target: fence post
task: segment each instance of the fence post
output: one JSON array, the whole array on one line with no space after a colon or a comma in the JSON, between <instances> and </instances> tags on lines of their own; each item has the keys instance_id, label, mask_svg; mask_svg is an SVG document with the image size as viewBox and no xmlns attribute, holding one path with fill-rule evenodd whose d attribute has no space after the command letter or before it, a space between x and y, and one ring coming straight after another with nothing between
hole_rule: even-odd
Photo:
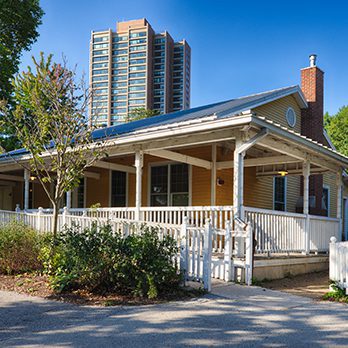
<instances>
[{"instance_id":1,"label":"fence post","mask_svg":"<svg viewBox=\"0 0 348 348\"><path fill-rule=\"evenodd\" d=\"M21 209L20 208L20 204L16 204L15 212L17 213L16 215L17 221L20 221L20 213Z\"/></svg>"},{"instance_id":2,"label":"fence post","mask_svg":"<svg viewBox=\"0 0 348 348\"><path fill-rule=\"evenodd\" d=\"M66 224L66 217L68 213L68 209L66 206L63 208L62 219L62 225L65 226Z\"/></svg>"},{"instance_id":3,"label":"fence post","mask_svg":"<svg viewBox=\"0 0 348 348\"><path fill-rule=\"evenodd\" d=\"M37 219L37 230L41 232L41 221L43 213L43 208L41 207L38 208Z\"/></svg>"},{"instance_id":4,"label":"fence post","mask_svg":"<svg viewBox=\"0 0 348 348\"><path fill-rule=\"evenodd\" d=\"M123 225L123 237L126 238L129 236L129 224L126 222L124 222Z\"/></svg>"},{"instance_id":5,"label":"fence post","mask_svg":"<svg viewBox=\"0 0 348 348\"><path fill-rule=\"evenodd\" d=\"M330 239L329 248L329 279L333 281L337 281L337 268L338 266L337 261L338 256L337 249L337 243L336 245L337 240L336 237L332 236Z\"/></svg>"},{"instance_id":6,"label":"fence post","mask_svg":"<svg viewBox=\"0 0 348 348\"><path fill-rule=\"evenodd\" d=\"M187 279L188 272L188 242L187 217L184 217L180 232L180 271L182 272L184 280L184 286Z\"/></svg>"},{"instance_id":7,"label":"fence post","mask_svg":"<svg viewBox=\"0 0 348 348\"><path fill-rule=\"evenodd\" d=\"M224 266L225 264L224 273L224 277L225 281L231 281L232 279L232 242L231 227L231 223L230 221L226 221L225 241L224 242Z\"/></svg>"},{"instance_id":8,"label":"fence post","mask_svg":"<svg viewBox=\"0 0 348 348\"><path fill-rule=\"evenodd\" d=\"M208 291L211 291L211 269L212 247L212 228L211 221L210 219L206 219L204 231L204 238L203 259L203 279L204 289Z\"/></svg>"},{"instance_id":9,"label":"fence post","mask_svg":"<svg viewBox=\"0 0 348 348\"><path fill-rule=\"evenodd\" d=\"M245 273L245 280L247 285L252 285L253 262L253 233L252 226L250 222L248 222L246 229L246 244Z\"/></svg>"}]
</instances>

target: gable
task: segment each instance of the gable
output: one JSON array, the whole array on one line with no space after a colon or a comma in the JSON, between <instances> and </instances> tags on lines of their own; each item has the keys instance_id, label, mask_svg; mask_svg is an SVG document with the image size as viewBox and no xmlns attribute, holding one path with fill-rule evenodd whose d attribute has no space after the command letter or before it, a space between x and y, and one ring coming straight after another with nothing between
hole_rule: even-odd
<instances>
[{"instance_id":1,"label":"gable","mask_svg":"<svg viewBox=\"0 0 348 348\"><path fill-rule=\"evenodd\" d=\"M298 133L301 133L301 109L293 95L289 95L276 100L271 102L252 109L252 112L255 112L257 116L264 117L272 121ZM287 122L286 117L286 112L290 106L295 111L296 117L296 123L294 127L290 127Z\"/></svg>"}]
</instances>

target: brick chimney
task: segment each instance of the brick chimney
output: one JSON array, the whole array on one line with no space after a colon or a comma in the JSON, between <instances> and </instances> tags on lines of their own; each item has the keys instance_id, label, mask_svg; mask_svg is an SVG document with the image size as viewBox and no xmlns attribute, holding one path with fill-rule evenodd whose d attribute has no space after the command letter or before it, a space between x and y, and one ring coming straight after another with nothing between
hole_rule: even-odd
<instances>
[{"instance_id":1,"label":"brick chimney","mask_svg":"<svg viewBox=\"0 0 348 348\"><path fill-rule=\"evenodd\" d=\"M308 68L301 69L301 87L308 104L308 108L302 110L301 116L301 134L311 139L323 144L325 142L323 133L324 95L324 73L321 69L317 67L316 62L317 56L313 54L309 56L310 64ZM323 175L310 175L309 192L310 196L315 197L315 204L310 207L310 214L321 215L325 214L322 208L323 180Z\"/></svg>"}]
</instances>

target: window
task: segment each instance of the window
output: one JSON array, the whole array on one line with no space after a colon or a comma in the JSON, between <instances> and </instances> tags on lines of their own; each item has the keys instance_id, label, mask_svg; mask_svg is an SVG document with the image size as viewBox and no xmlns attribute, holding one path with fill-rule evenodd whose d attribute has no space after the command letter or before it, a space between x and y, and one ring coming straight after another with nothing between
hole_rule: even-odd
<instances>
[{"instance_id":1,"label":"window","mask_svg":"<svg viewBox=\"0 0 348 348\"><path fill-rule=\"evenodd\" d=\"M112 53L114 55L125 55L129 52L126 50L113 50Z\"/></svg>"},{"instance_id":2,"label":"window","mask_svg":"<svg viewBox=\"0 0 348 348\"><path fill-rule=\"evenodd\" d=\"M118 94L127 93L127 90L125 89L113 89L112 92L112 94Z\"/></svg>"},{"instance_id":3,"label":"window","mask_svg":"<svg viewBox=\"0 0 348 348\"><path fill-rule=\"evenodd\" d=\"M76 190L77 198L77 208L84 208L84 204L85 186L85 182L84 178L81 178L81 179L78 186Z\"/></svg>"},{"instance_id":4,"label":"window","mask_svg":"<svg viewBox=\"0 0 348 348\"><path fill-rule=\"evenodd\" d=\"M97 57L93 57L92 61L95 62L102 61L106 61L108 60L108 56L101 56Z\"/></svg>"},{"instance_id":5,"label":"window","mask_svg":"<svg viewBox=\"0 0 348 348\"><path fill-rule=\"evenodd\" d=\"M129 81L130 86L131 85L138 84L143 84L145 83L145 79L137 79Z\"/></svg>"},{"instance_id":6,"label":"window","mask_svg":"<svg viewBox=\"0 0 348 348\"><path fill-rule=\"evenodd\" d=\"M93 38L93 42L99 42L108 41L108 37L106 36L102 37L95 37Z\"/></svg>"},{"instance_id":7,"label":"window","mask_svg":"<svg viewBox=\"0 0 348 348\"><path fill-rule=\"evenodd\" d=\"M113 44L112 47L114 49L124 48L128 47L128 43L124 42L126 43Z\"/></svg>"},{"instance_id":8,"label":"window","mask_svg":"<svg viewBox=\"0 0 348 348\"><path fill-rule=\"evenodd\" d=\"M92 65L92 67L93 69L98 68L103 68L107 67L106 68L108 67L108 63L106 62L102 63L96 63Z\"/></svg>"},{"instance_id":9,"label":"window","mask_svg":"<svg viewBox=\"0 0 348 348\"><path fill-rule=\"evenodd\" d=\"M145 90L145 86L131 86L133 87L129 87L129 91L131 92L132 91L141 91Z\"/></svg>"},{"instance_id":10,"label":"window","mask_svg":"<svg viewBox=\"0 0 348 348\"><path fill-rule=\"evenodd\" d=\"M111 206L114 207L125 207L126 205L126 196L127 180L126 173L124 172L116 171L112 171L111 178Z\"/></svg>"},{"instance_id":11,"label":"window","mask_svg":"<svg viewBox=\"0 0 348 348\"><path fill-rule=\"evenodd\" d=\"M106 87L108 86L108 82L101 82L97 83L93 83L92 85L92 88L105 87Z\"/></svg>"},{"instance_id":12,"label":"window","mask_svg":"<svg viewBox=\"0 0 348 348\"><path fill-rule=\"evenodd\" d=\"M130 45L141 44L146 43L146 38L142 38L144 39L134 39L129 41Z\"/></svg>"},{"instance_id":13,"label":"window","mask_svg":"<svg viewBox=\"0 0 348 348\"><path fill-rule=\"evenodd\" d=\"M127 69L118 69L116 70L112 70L112 72L114 75L125 74L127 73Z\"/></svg>"},{"instance_id":14,"label":"window","mask_svg":"<svg viewBox=\"0 0 348 348\"><path fill-rule=\"evenodd\" d=\"M115 95L117 96L112 96L112 97L111 99L115 101L126 100L127 98L127 96L125 95Z\"/></svg>"},{"instance_id":15,"label":"window","mask_svg":"<svg viewBox=\"0 0 348 348\"><path fill-rule=\"evenodd\" d=\"M139 93L129 93L128 97L131 98L141 98L145 97L145 92L141 92Z\"/></svg>"},{"instance_id":16,"label":"window","mask_svg":"<svg viewBox=\"0 0 348 348\"><path fill-rule=\"evenodd\" d=\"M146 66L144 65L141 65L137 66L133 66L129 67L129 71L141 71L146 70Z\"/></svg>"},{"instance_id":17,"label":"window","mask_svg":"<svg viewBox=\"0 0 348 348\"><path fill-rule=\"evenodd\" d=\"M273 209L275 210L282 211L286 211L286 177L274 177L274 186L273 205Z\"/></svg>"},{"instance_id":18,"label":"window","mask_svg":"<svg viewBox=\"0 0 348 348\"><path fill-rule=\"evenodd\" d=\"M138 105L145 104L145 99L132 99L128 101L129 105Z\"/></svg>"},{"instance_id":19,"label":"window","mask_svg":"<svg viewBox=\"0 0 348 348\"><path fill-rule=\"evenodd\" d=\"M112 81L123 81L127 79L127 76L125 75L121 75L119 76L112 76Z\"/></svg>"},{"instance_id":20,"label":"window","mask_svg":"<svg viewBox=\"0 0 348 348\"><path fill-rule=\"evenodd\" d=\"M112 40L113 42L117 42L124 41L128 40L128 37L126 36L114 36Z\"/></svg>"},{"instance_id":21,"label":"window","mask_svg":"<svg viewBox=\"0 0 348 348\"><path fill-rule=\"evenodd\" d=\"M130 34L130 38L142 37L146 36L146 32L135 32Z\"/></svg>"},{"instance_id":22,"label":"window","mask_svg":"<svg viewBox=\"0 0 348 348\"><path fill-rule=\"evenodd\" d=\"M131 60L133 58L145 57L146 56L146 52L141 52L137 53L131 53L130 56Z\"/></svg>"},{"instance_id":23,"label":"window","mask_svg":"<svg viewBox=\"0 0 348 348\"><path fill-rule=\"evenodd\" d=\"M114 62L123 62L127 61L128 57L124 56L119 57L118 55L117 57L113 57L112 60Z\"/></svg>"},{"instance_id":24,"label":"window","mask_svg":"<svg viewBox=\"0 0 348 348\"><path fill-rule=\"evenodd\" d=\"M107 43L103 43L105 44L95 44L93 45L93 49L97 49L108 48L109 44Z\"/></svg>"},{"instance_id":25,"label":"window","mask_svg":"<svg viewBox=\"0 0 348 348\"><path fill-rule=\"evenodd\" d=\"M293 108L289 107L287 110L286 114L286 118L287 122L290 127L294 127L296 124L296 114Z\"/></svg>"},{"instance_id":26,"label":"window","mask_svg":"<svg viewBox=\"0 0 348 348\"><path fill-rule=\"evenodd\" d=\"M93 51L93 56L98 56L108 54L108 50L100 50L96 51Z\"/></svg>"},{"instance_id":27,"label":"window","mask_svg":"<svg viewBox=\"0 0 348 348\"><path fill-rule=\"evenodd\" d=\"M146 76L146 73L144 72L138 72L136 73L131 73L129 74L129 78L133 78L144 77Z\"/></svg>"},{"instance_id":28,"label":"window","mask_svg":"<svg viewBox=\"0 0 348 348\"><path fill-rule=\"evenodd\" d=\"M146 50L146 45L142 45L138 46L134 46L130 47L130 51L132 52L135 51Z\"/></svg>"},{"instance_id":29,"label":"window","mask_svg":"<svg viewBox=\"0 0 348 348\"><path fill-rule=\"evenodd\" d=\"M103 81L107 80L108 78L108 76L107 75L103 75L101 76L93 76L92 78L92 82Z\"/></svg>"},{"instance_id":30,"label":"window","mask_svg":"<svg viewBox=\"0 0 348 348\"><path fill-rule=\"evenodd\" d=\"M156 166L151 167L151 181L150 202L151 206L187 206L189 203L189 185L188 164L168 164L170 165Z\"/></svg>"},{"instance_id":31,"label":"window","mask_svg":"<svg viewBox=\"0 0 348 348\"><path fill-rule=\"evenodd\" d=\"M323 188L322 199L322 208L325 212L326 216L329 216L330 214L330 188L328 186L324 186Z\"/></svg>"},{"instance_id":32,"label":"window","mask_svg":"<svg viewBox=\"0 0 348 348\"><path fill-rule=\"evenodd\" d=\"M146 63L146 59L132 59L131 61L130 59L130 64L142 64Z\"/></svg>"}]
</instances>

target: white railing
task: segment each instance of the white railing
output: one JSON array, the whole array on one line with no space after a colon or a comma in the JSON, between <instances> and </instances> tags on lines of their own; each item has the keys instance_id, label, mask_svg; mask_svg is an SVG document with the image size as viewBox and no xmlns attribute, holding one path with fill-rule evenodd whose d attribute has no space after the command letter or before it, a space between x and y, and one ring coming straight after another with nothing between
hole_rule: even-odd
<instances>
[{"instance_id":1,"label":"white railing","mask_svg":"<svg viewBox=\"0 0 348 348\"><path fill-rule=\"evenodd\" d=\"M205 221L209 219L215 228L224 228L227 221L233 221L233 206L183 206L177 207L171 206L169 207L143 207L140 209L143 221L174 224L182 224L186 216L190 225L198 227L204 227Z\"/></svg>"},{"instance_id":2,"label":"white railing","mask_svg":"<svg viewBox=\"0 0 348 348\"><path fill-rule=\"evenodd\" d=\"M256 253L277 253L306 252L306 243L309 243L308 251L316 252L321 251L328 251L330 238L333 234L339 240L340 219L308 215L309 235L306 232L306 215L302 214L274 211L249 207L245 207L245 220L251 223L255 234L256 248Z\"/></svg>"},{"instance_id":3,"label":"white railing","mask_svg":"<svg viewBox=\"0 0 348 348\"><path fill-rule=\"evenodd\" d=\"M330 241L329 262L329 279L337 283L341 288L346 289L346 293L348 294L348 242L337 242L337 238L333 236Z\"/></svg>"},{"instance_id":4,"label":"white railing","mask_svg":"<svg viewBox=\"0 0 348 348\"><path fill-rule=\"evenodd\" d=\"M331 218L319 216L313 216L311 215L309 219L310 239L310 251L328 251L328 247L331 236L334 236L337 240L341 240L340 229L340 220L335 218Z\"/></svg>"}]
</instances>

